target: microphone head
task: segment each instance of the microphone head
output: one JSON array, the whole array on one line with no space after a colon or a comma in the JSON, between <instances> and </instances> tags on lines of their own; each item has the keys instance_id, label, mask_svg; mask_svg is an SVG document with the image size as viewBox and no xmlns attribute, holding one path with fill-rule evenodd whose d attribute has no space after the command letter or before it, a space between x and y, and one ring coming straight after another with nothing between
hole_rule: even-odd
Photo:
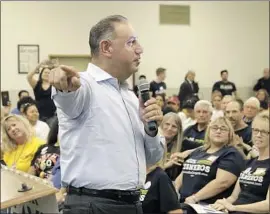
<instances>
[{"instance_id":1,"label":"microphone head","mask_svg":"<svg viewBox=\"0 0 270 214\"><path fill-rule=\"evenodd\" d=\"M138 88L139 92L148 91L149 91L150 87L150 85L147 80L143 79L139 81Z\"/></svg>"}]
</instances>

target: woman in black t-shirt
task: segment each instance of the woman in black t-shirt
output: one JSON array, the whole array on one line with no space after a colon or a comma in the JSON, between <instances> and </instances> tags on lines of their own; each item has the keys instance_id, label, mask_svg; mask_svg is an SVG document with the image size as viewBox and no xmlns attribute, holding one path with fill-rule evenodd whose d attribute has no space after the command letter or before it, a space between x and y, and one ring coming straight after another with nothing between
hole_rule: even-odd
<instances>
[{"instance_id":1,"label":"woman in black t-shirt","mask_svg":"<svg viewBox=\"0 0 270 214\"><path fill-rule=\"evenodd\" d=\"M254 145L256 146L259 152L259 157L251 160L247 161L246 168L241 174L231 196L226 199L217 200L213 207L218 210L227 210L231 213L239 214L242 213L269 213L270 187L270 169L269 146L269 112L265 111L256 116L252 124L252 137Z\"/></svg>"},{"instance_id":2,"label":"woman in black t-shirt","mask_svg":"<svg viewBox=\"0 0 270 214\"><path fill-rule=\"evenodd\" d=\"M214 202L218 199L223 198L231 194L233 186L244 167L244 160L242 156L234 146L234 131L229 121L224 117L220 117L211 122L207 129L204 146L195 149L188 157L184 163L182 172L175 181L176 189L179 190L181 203L202 203L209 204Z\"/></svg>"},{"instance_id":3,"label":"woman in black t-shirt","mask_svg":"<svg viewBox=\"0 0 270 214\"><path fill-rule=\"evenodd\" d=\"M145 184L141 192L140 200L142 203L143 213L146 214L167 214L165 213L174 214L172 213L179 214L183 214L182 210L180 209L180 205L176 191L172 182L168 176L163 170L164 164L166 160L166 153L164 153L163 159L155 165L147 168L148 173ZM165 150L166 152L166 147Z\"/></svg>"},{"instance_id":4,"label":"woman in black t-shirt","mask_svg":"<svg viewBox=\"0 0 270 214\"><path fill-rule=\"evenodd\" d=\"M48 137L47 144L41 146L37 151L31 163L31 166L29 172L31 174L38 176L38 177L50 180L52 175L52 170L57 161L60 156L60 149L58 143L58 120L56 117L52 123L52 127L49 132Z\"/></svg>"}]
</instances>

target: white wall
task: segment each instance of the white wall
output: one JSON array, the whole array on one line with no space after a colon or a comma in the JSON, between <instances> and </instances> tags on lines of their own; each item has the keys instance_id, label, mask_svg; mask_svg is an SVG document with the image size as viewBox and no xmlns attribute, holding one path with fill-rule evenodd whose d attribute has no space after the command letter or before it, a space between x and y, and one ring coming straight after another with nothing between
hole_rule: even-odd
<instances>
[{"instance_id":1,"label":"white wall","mask_svg":"<svg viewBox=\"0 0 270 214\"><path fill-rule=\"evenodd\" d=\"M197 1L183 2L103 2L51 2L10 2L6 1L1 3L1 90L10 90L29 89L25 75L18 74L17 67L17 44L40 44L40 59L46 58L50 54L89 54L88 40L89 30L97 21L105 16L113 14L121 14L127 16L134 25L144 49L144 53L140 69L140 73L146 74L149 79L155 78L155 70L159 65L168 69L167 86L176 92L188 69L194 69L197 73L197 78L204 93L208 93L211 86L219 77L219 70L228 69L230 73L230 77L242 91L249 90L254 81L261 76L262 68L269 66L269 3L265 1L235 2L201 2ZM191 22L190 26L159 25L159 4L187 4L191 6Z\"/></svg>"}]
</instances>

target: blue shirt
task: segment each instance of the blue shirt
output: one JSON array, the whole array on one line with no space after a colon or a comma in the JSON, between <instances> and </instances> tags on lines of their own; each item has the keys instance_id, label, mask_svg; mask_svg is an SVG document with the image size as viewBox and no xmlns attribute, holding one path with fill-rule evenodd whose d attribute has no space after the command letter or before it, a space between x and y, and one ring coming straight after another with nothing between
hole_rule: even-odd
<instances>
[{"instance_id":1,"label":"blue shirt","mask_svg":"<svg viewBox=\"0 0 270 214\"><path fill-rule=\"evenodd\" d=\"M63 186L70 185L77 187L84 187L92 189L108 189L129 190L141 188L145 182L146 176L146 165L152 165L159 161L162 157L164 152L164 138L157 136L151 137L145 133L143 124L139 117L139 101L133 92L129 90L127 84L123 84L119 87L118 81L106 72L94 65L90 63L86 72L80 72L81 87L76 91L67 93L52 89L52 97L57 108L57 113L59 121L59 133L61 153L61 177Z\"/></svg>"},{"instance_id":2,"label":"blue shirt","mask_svg":"<svg viewBox=\"0 0 270 214\"><path fill-rule=\"evenodd\" d=\"M14 108L11 112L11 114L21 115L21 112L17 109L19 108Z\"/></svg>"},{"instance_id":3,"label":"blue shirt","mask_svg":"<svg viewBox=\"0 0 270 214\"><path fill-rule=\"evenodd\" d=\"M61 187L61 173L60 162L60 158L58 158L57 161L52 170L52 181L55 188L60 189Z\"/></svg>"}]
</instances>

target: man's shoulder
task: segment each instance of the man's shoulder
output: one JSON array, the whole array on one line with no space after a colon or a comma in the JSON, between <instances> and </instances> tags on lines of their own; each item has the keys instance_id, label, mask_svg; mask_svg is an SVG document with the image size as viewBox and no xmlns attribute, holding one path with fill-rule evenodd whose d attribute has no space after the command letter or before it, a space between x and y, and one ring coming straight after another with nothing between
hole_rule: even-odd
<instances>
[{"instance_id":1,"label":"man's shoulder","mask_svg":"<svg viewBox=\"0 0 270 214\"><path fill-rule=\"evenodd\" d=\"M156 85L157 83L157 81L156 83L153 79L150 83L150 85Z\"/></svg>"},{"instance_id":2,"label":"man's shoulder","mask_svg":"<svg viewBox=\"0 0 270 214\"><path fill-rule=\"evenodd\" d=\"M219 81L217 81L213 84L215 85L219 85L223 82L221 80Z\"/></svg>"},{"instance_id":3,"label":"man's shoulder","mask_svg":"<svg viewBox=\"0 0 270 214\"><path fill-rule=\"evenodd\" d=\"M193 134L195 130L196 132L196 128L197 124L192 125L188 126L184 132L184 136L188 136L192 135L192 132Z\"/></svg>"}]
</instances>

